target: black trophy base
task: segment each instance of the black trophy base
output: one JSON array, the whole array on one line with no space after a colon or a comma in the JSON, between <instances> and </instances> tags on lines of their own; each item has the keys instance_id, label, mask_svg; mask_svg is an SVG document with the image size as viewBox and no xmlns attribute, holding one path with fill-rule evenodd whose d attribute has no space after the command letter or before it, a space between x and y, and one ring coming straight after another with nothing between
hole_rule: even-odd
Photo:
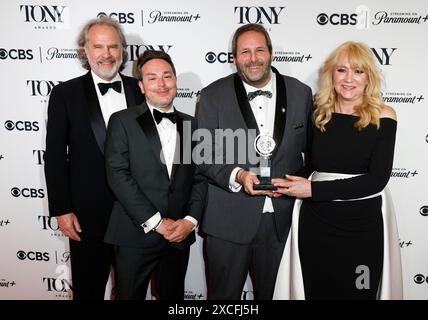
<instances>
[{"instance_id":1,"label":"black trophy base","mask_svg":"<svg viewBox=\"0 0 428 320\"><path fill-rule=\"evenodd\" d=\"M261 183L257 184L254 184L253 186L253 190L277 190L277 187L274 185L270 183Z\"/></svg>"}]
</instances>

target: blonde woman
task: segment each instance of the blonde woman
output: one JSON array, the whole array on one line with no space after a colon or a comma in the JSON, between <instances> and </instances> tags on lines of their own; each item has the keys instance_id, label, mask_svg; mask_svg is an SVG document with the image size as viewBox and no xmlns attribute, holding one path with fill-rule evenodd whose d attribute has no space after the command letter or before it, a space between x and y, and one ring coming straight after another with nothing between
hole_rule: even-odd
<instances>
[{"instance_id":1,"label":"blonde woman","mask_svg":"<svg viewBox=\"0 0 428 320\"><path fill-rule=\"evenodd\" d=\"M395 111L384 103L381 96L381 78L372 52L365 44L353 42L346 42L337 48L324 63L320 77L320 89L315 96L315 105L312 146L310 154L311 164L305 168L313 172L309 180L298 176L287 176L273 181L278 187L277 196L289 196L298 198L293 216L293 226L281 264L276 283L275 298L280 299L398 299L402 298L401 268L396 225L386 188L392 168L397 123Z\"/></svg>"}]
</instances>

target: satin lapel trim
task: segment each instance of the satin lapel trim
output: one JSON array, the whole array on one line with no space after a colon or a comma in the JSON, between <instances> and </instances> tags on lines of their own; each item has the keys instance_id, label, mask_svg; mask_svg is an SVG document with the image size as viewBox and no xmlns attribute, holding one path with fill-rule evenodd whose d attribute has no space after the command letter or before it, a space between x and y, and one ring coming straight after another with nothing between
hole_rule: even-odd
<instances>
[{"instance_id":1,"label":"satin lapel trim","mask_svg":"<svg viewBox=\"0 0 428 320\"><path fill-rule=\"evenodd\" d=\"M106 128L96 91L92 77L89 71L84 79L85 83L84 85L86 98L88 105L88 113L91 127L95 137L96 141L101 152L104 156L104 147L106 136Z\"/></svg>"},{"instance_id":2,"label":"satin lapel trim","mask_svg":"<svg viewBox=\"0 0 428 320\"><path fill-rule=\"evenodd\" d=\"M250 105L248 99L246 91L241 79L237 73L234 76L234 84L236 96L239 106L240 110L245 122L248 129L256 129L256 135L260 134L257 123Z\"/></svg>"},{"instance_id":3,"label":"satin lapel trim","mask_svg":"<svg viewBox=\"0 0 428 320\"><path fill-rule=\"evenodd\" d=\"M130 84L130 81L121 75L120 74L122 81L126 100L127 108L136 105L135 96Z\"/></svg>"},{"instance_id":4,"label":"satin lapel trim","mask_svg":"<svg viewBox=\"0 0 428 320\"><path fill-rule=\"evenodd\" d=\"M166 165L161 161L161 157L162 147L158 132L153 118L149 109L145 103L143 104L146 108L145 112L136 118L137 121L146 136L155 157L162 168L167 177L169 177ZM163 153L162 154L162 158L164 158Z\"/></svg>"},{"instance_id":5,"label":"satin lapel trim","mask_svg":"<svg viewBox=\"0 0 428 320\"><path fill-rule=\"evenodd\" d=\"M171 182L172 182L179 167L183 162L183 148L185 141L183 141L183 120L178 112L176 129L177 131L175 150L173 163L171 173Z\"/></svg>"},{"instance_id":6,"label":"satin lapel trim","mask_svg":"<svg viewBox=\"0 0 428 320\"><path fill-rule=\"evenodd\" d=\"M274 126L274 135L273 137L276 143L276 147L272 154L272 158L274 158L282 142L283 137L286 123L287 107L287 96L285 82L283 77L276 68L272 67L273 72L275 72L276 76L276 96L277 94L276 101L275 117Z\"/></svg>"}]
</instances>

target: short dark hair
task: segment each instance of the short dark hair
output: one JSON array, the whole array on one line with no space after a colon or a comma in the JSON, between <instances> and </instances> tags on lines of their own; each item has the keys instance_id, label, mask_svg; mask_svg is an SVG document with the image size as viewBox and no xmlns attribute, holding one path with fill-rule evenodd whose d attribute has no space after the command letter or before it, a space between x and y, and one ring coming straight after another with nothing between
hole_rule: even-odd
<instances>
[{"instance_id":1,"label":"short dark hair","mask_svg":"<svg viewBox=\"0 0 428 320\"><path fill-rule=\"evenodd\" d=\"M176 76L176 72L174 64L169 54L163 51L151 50L145 50L139 57L137 61L137 76L138 80L142 81L142 74L141 70L144 64L145 64L149 61L155 59L160 59L165 61L170 65L175 76Z\"/></svg>"},{"instance_id":2,"label":"short dark hair","mask_svg":"<svg viewBox=\"0 0 428 320\"><path fill-rule=\"evenodd\" d=\"M84 48L87 42L89 30L96 25L105 25L114 28L118 35L120 41L122 53L122 63L119 68L119 72L123 70L128 59L127 44L125 36L121 27L118 22L108 17L104 17L97 19L93 19L87 22L81 31L79 35L77 40L78 48L77 50L78 54L78 58L82 65L85 69L90 70L91 68L86 55Z\"/></svg>"},{"instance_id":3,"label":"short dark hair","mask_svg":"<svg viewBox=\"0 0 428 320\"><path fill-rule=\"evenodd\" d=\"M238 38L243 34L251 31L260 33L264 35L268 49L271 55L272 55L272 44L271 39L268 32L266 30L263 25L252 23L251 24L247 24L240 27L235 31L232 41L232 53L235 58L237 54L237 46Z\"/></svg>"}]
</instances>

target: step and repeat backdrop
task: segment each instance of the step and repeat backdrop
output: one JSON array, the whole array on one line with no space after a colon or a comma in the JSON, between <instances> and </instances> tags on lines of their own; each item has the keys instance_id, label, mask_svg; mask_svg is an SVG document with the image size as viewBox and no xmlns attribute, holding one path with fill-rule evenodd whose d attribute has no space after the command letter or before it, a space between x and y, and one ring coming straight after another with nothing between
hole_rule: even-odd
<instances>
[{"instance_id":1,"label":"step and repeat backdrop","mask_svg":"<svg viewBox=\"0 0 428 320\"><path fill-rule=\"evenodd\" d=\"M235 71L231 49L231 38L236 28L247 23L259 23L267 27L273 42L273 65L283 73L297 78L310 86L316 93L319 68L331 51L346 40L363 41L372 49L384 77L383 97L398 113L398 128L394 166L389 185L395 200L403 265L404 299L428 299L428 195L427 191L428 169L428 90L426 76L428 69L428 7L425 0L402 1L394 0L345 1L327 0L238 1L222 0L213 1L181 0L133 1L25 0L19 1L0 1L0 92L0 299L51 299L66 300L72 298L72 280L70 275L68 242L58 229L57 221L48 215L46 186L43 173L46 126L46 114L50 91L56 84L86 73L77 60L76 45L77 34L87 20L103 16L110 16L121 24L126 34L130 59L124 73L131 76L135 60L146 49L163 50L171 55L176 66L178 77L178 90L175 105L179 110L193 115L200 90L215 80ZM202 254L202 238L192 248L186 283L186 299L206 299L206 287ZM253 299L251 284L247 281L242 298Z\"/></svg>"}]
</instances>

